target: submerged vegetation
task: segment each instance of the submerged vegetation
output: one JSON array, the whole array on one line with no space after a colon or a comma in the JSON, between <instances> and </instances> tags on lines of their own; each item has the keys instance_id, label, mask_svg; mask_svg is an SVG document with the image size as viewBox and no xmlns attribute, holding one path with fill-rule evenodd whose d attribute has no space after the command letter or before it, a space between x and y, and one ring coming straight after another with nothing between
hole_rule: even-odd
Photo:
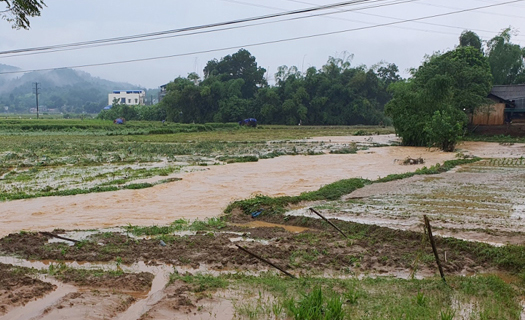
<instances>
[{"instance_id":1,"label":"submerged vegetation","mask_svg":"<svg viewBox=\"0 0 525 320\"><path fill-rule=\"evenodd\" d=\"M351 135L364 132L373 134L393 132L392 128L372 127L307 127L260 126L256 129L240 127L236 124L180 124L156 122L129 122L123 125L115 125L111 121L93 120L56 120L0 119L0 196L0 201L38 197L145 188L161 183L177 181L176 174L190 170L201 170L200 166L225 164L237 162L252 162L284 155L308 155L335 152L343 147L317 142L309 142L306 137L333 135Z\"/></svg>"}]
</instances>

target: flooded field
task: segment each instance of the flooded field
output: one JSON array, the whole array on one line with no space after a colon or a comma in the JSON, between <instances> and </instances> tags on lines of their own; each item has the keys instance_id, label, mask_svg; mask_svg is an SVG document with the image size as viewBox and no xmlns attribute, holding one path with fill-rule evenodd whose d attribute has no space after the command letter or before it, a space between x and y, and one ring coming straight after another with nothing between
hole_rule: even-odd
<instances>
[{"instance_id":1,"label":"flooded field","mask_svg":"<svg viewBox=\"0 0 525 320\"><path fill-rule=\"evenodd\" d=\"M138 225L166 224L180 218L193 219L219 216L230 202L260 194L272 196L297 195L302 192L316 190L322 186L344 178L357 177L375 179L395 173L413 171L424 166L430 166L454 158L455 154L422 148L393 146L373 148L360 151L356 154L326 154L311 156L285 156L253 162L194 168L194 172L180 173L172 176L183 180L166 183L145 189L98 193L71 196L49 197L12 201L1 203L0 218L0 237L21 230L37 230L44 231L56 228L73 229L86 229L125 225L129 224ZM425 164L406 166L401 165L393 160L420 157L425 158Z\"/></svg>"},{"instance_id":2,"label":"flooded field","mask_svg":"<svg viewBox=\"0 0 525 320\"><path fill-rule=\"evenodd\" d=\"M525 187L525 145L471 142L460 144L457 153L444 153L436 150L397 146L394 135L320 137L288 143L310 149L310 154L284 155L255 162L194 166L187 162L168 176L178 180L143 189L14 200L0 203L0 315L2 319L291 319L318 288L322 294L316 298L325 312L335 312L331 306L340 304L345 316L332 319L390 319L402 317L417 319L520 319L522 310L524 253ZM228 216L218 219L228 204L260 194L274 197L295 196L350 177L367 179L371 182L338 200L295 203L282 214L262 213L254 218L237 208ZM411 172L455 159L474 156L485 158L440 174L422 175L381 183L372 181L391 175ZM430 217L436 239L447 280L445 285L438 276L433 255L422 228L422 215ZM268 264L240 250L236 244L285 269L295 278L287 277ZM311 206L332 221L346 234L346 238L309 211ZM357 153L341 154L329 152L359 145ZM403 165L406 158L425 160L423 164ZM59 239L41 231L51 231L67 240Z\"/></svg>"}]
</instances>

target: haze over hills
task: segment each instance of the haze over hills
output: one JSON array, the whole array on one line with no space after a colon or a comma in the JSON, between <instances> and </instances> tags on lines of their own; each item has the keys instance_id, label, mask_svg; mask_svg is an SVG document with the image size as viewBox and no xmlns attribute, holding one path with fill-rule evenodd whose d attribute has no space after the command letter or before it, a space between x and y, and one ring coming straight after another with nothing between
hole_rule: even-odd
<instances>
[{"instance_id":1,"label":"haze over hills","mask_svg":"<svg viewBox=\"0 0 525 320\"><path fill-rule=\"evenodd\" d=\"M28 113L30 109L35 107L34 83L39 82L39 104L44 110L49 109L56 112L89 113L97 113L107 105L108 93L114 90L145 89L132 84L123 82L115 82L92 76L86 72L69 69L59 69L42 72L31 72L22 74L10 74L0 75L0 112L19 113ZM0 72L16 71L20 69L10 65L0 64Z\"/></svg>"}]
</instances>

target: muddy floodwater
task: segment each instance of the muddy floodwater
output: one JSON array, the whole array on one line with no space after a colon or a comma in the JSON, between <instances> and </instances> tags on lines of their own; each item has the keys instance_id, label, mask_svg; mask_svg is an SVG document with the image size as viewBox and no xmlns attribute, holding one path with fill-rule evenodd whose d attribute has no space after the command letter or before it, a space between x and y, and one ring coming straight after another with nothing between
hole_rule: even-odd
<instances>
[{"instance_id":1,"label":"muddy floodwater","mask_svg":"<svg viewBox=\"0 0 525 320\"><path fill-rule=\"evenodd\" d=\"M445 153L434 149L391 146L374 148L360 151L356 154L328 154L308 156L283 156L251 163L240 163L217 166L203 167L201 171L179 174L182 180L146 189L99 193L72 196L50 197L5 202L0 204L0 236L23 230L52 230L56 228L73 229L88 229L127 225L157 225L169 223L180 218L193 219L219 216L230 202L260 194L272 196L297 195L306 191L317 190L322 186L341 179L356 177L375 179L391 174L413 171L424 166L429 166L454 158L455 153ZM403 160L407 157L417 158L422 157L425 161L424 165L403 166L394 160ZM363 137L348 137L348 141L342 141L339 136L337 143L350 143L352 138ZM332 137L324 137L319 139L330 141Z\"/></svg>"},{"instance_id":2,"label":"muddy floodwater","mask_svg":"<svg viewBox=\"0 0 525 320\"><path fill-rule=\"evenodd\" d=\"M524 192L525 144L507 144L472 142L460 144L456 153L445 153L435 149L393 146L397 142L394 135L378 136L318 137L307 140L342 146L357 143L371 145L355 154L332 154L285 156L253 162L199 167L176 174L181 180L142 189L57 197L46 197L0 203L0 319L222 319L243 318L285 319L281 302L258 286L248 288L240 282L229 281L229 287L219 285L222 280L205 277L232 274L248 277L275 272L267 265L238 249L238 245L264 256L296 277L324 277L334 279L363 279L384 277L437 279L432 249L424 245L421 224L423 214L430 216L435 235L471 240L468 245L460 246L441 237L437 238L444 270L457 289L467 277L475 274L492 275L518 283L511 267L503 267L473 247L494 250L482 242L499 245L524 243L525 203L521 196ZM183 229L158 236L133 234L133 228L114 228L129 225L148 226L169 224L178 219L202 219L221 215L230 202L260 194L272 196L296 195L342 179L358 177L374 180L391 174L408 172L465 156L478 156L485 159L433 175L420 175L384 183L369 184L337 200L295 204L285 215L261 215L256 220L237 209L232 211L227 224L203 230ZM479 302L469 297L465 301L457 300L454 308L458 319L476 319L485 307L499 304L489 299ZM353 237L343 238L310 212L309 207L314 207L326 217L338 219L336 223L347 232L354 232ZM379 290L365 281L351 285L360 286L368 300ZM48 231L61 228L62 238L44 233L24 233L19 230ZM424 164L402 165L407 157L424 159ZM502 309L494 319L517 319ZM513 308L519 312L524 308L513 300ZM498 295L488 292L483 299ZM367 302L363 299L351 309Z\"/></svg>"}]
</instances>

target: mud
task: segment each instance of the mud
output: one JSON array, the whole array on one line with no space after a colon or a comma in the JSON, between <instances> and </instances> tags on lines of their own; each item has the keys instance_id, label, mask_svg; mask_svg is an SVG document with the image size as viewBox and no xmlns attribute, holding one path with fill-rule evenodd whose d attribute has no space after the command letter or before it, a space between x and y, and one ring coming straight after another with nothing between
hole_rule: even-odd
<instances>
[{"instance_id":1,"label":"mud","mask_svg":"<svg viewBox=\"0 0 525 320\"><path fill-rule=\"evenodd\" d=\"M36 298L40 298L56 289L55 285L43 281L32 276L31 270L12 266L13 265L0 264L0 316L4 315L13 308L24 305Z\"/></svg>"},{"instance_id":2,"label":"mud","mask_svg":"<svg viewBox=\"0 0 525 320\"><path fill-rule=\"evenodd\" d=\"M191 219L218 216L230 201L260 193L273 196L298 194L337 180L358 176L369 179L416 170L424 165L402 166L394 159L423 158L426 166L454 158L453 154L419 148L390 147L374 148L347 155L290 156L250 163L215 166L203 171L179 174L184 180L143 190L14 201L0 204L0 254L24 259L0 258L0 319L230 319L235 317L234 299L225 292L205 289L176 279L170 282L170 272L198 274L279 272L236 248L234 244L239 244L297 276L358 277L387 275L406 278L435 276L436 271L431 248L424 241L420 220L422 214L430 215L436 234L478 241L460 245L443 238L436 238L446 275L468 275L488 272L504 275L514 271L511 266L502 266L482 252L489 247L477 242L523 244L524 203L518 195L523 193L523 167L520 160L524 145L465 143L459 147L464 154L499 158L457 168L453 172L370 185L334 202L303 203L294 206L289 216L263 214L255 219L234 210L226 227L194 232L181 232L154 237L134 237L120 229L83 232L66 232L73 229L86 229L128 225L165 225L179 218ZM307 206L315 206L350 237L345 239L324 221L306 215ZM82 241L78 244L59 242L39 232L18 232L22 230L51 231ZM319 138L328 143L350 143L357 137L341 138L334 142L329 138ZM24 266L48 270L45 277ZM392 137L374 137L380 143L391 143Z\"/></svg>"}]
</instances>

